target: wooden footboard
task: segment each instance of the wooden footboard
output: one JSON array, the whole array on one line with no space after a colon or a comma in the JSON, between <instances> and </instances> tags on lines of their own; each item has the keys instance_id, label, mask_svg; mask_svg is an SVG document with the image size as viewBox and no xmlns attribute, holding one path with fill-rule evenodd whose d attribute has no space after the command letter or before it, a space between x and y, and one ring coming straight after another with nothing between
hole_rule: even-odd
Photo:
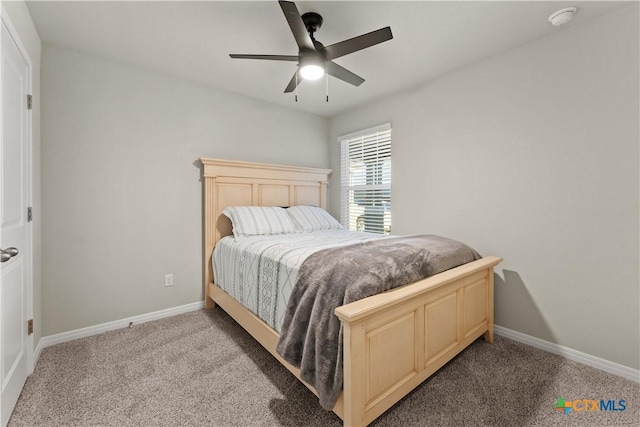
<instances>
[{"instance_id":1,"label":"wooden footboard","mask_svg":"<svg viewBox=\"0 0 640 427\"><path fill-rule=\"evenodd\" d=\"M335 312L342 322L344 330L344 407L343 418L345 426L366 426L483 334L487 342L493 342L493 267L502 261L499 257L486 257L481 259L398 289L368 298L337 308Z\"/></svg>"},{"instance_id":2,"label":"wooden footboard","mask_svg":"<svg viewBox=\"0 0 640 427\"><path fill-rule=\"evenodd\" d=\"M345 426L366 426L483 334L488 343L493 341L493 267L503 259L496 257L486 257L409 285L337 308L336 313L344 326L344 389L334 409L335 413L343 419ZM275 350L279 334L214 284L210 284L208 296L219 305L299 379L299 370L282 359ZM305 383L310 390L317 394L313 387Z\"/></svg>"}]
</instances>

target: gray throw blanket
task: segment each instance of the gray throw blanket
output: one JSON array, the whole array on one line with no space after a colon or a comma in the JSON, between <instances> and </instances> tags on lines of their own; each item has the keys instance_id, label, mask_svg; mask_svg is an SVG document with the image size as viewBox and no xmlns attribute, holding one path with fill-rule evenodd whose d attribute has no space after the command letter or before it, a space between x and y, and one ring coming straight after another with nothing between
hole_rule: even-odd
<instances>
[{"instance_id":1,"label":"gray throw blanket","mask_svg":"<svg viewBox=\"0 0 640 427\"><path fill-rule=\"evenodd\" d=\"M277 352L287 361L301 370L301 378L317 390L321 407L332 410L343 387L343 376L342 325L333 312L338 307L424 278L481 258L475 250L457 241L433 235L417 235L372 240L347 246L322 250L310 255L300 267L298 278L288 302L280 338L277 347Z\"/></svg>"}]
</instances>

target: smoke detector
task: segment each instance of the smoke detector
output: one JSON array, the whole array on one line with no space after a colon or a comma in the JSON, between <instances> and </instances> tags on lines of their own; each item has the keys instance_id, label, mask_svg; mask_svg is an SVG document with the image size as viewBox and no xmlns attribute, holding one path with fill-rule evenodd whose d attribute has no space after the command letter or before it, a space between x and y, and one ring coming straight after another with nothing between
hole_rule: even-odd
<instances>
[{"instance_id":1,"label":"smoke detector","mask_svg":"<svg viewBox=\"0 0 640 427\"><path fill-rule=\"evenodd\" d=\"M550 17L549 15L548 21L554 26L559 26L564 24L570 21L575 13L577 12L577 7L568 7L554 12Z\"/></svg>"}]
</instances>

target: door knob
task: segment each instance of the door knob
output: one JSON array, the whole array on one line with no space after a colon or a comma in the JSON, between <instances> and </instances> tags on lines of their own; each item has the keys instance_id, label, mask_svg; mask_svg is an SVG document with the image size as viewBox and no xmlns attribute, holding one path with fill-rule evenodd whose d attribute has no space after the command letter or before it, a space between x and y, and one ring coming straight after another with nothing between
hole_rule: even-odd
<instances>
[{"instance_id":1,"label":"door knob","mask_svg":"<svg viewBox=\"0 0 640 427\"><path fill-rule=\"evenodd\" d=\"M12 257L8 254L6 254L3 252L1 253L0 254L0 263L3 263L9 261L11 258Z\"/></svg>"},{"instance_id":2,"label":"door knob","mask_svg":"<svg viewBox=\"0 0 640 427\"><path fill-rule=\"evenodd\" d=\"M13 257L17 255L19 253L18 249L14 247L11 247L3 250L0 248L2 255L8 255L9 257Z\"/></svg>"}]
</instances>

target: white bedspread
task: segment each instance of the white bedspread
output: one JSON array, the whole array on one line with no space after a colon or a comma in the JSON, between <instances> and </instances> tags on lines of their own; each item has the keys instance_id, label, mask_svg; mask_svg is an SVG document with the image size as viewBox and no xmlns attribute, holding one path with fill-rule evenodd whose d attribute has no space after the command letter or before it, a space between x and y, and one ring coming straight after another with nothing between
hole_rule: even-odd
<instances>
[{"instance_id":1,"label":"white bedspread","mask_svg":"<svg viewBox=\"0 0 640 427\"><path fill-rule=\"evenodd\" d=\"M376 234L338 230L330 230L307 233L244 237L238 239L228 236L220 240L214 249L213 260L214 283L280 333L288 300L298 275L298 270L303 261L314 252L327 248L343 246L368 240L387 237Z\"/></svg>"}]
</instances>

